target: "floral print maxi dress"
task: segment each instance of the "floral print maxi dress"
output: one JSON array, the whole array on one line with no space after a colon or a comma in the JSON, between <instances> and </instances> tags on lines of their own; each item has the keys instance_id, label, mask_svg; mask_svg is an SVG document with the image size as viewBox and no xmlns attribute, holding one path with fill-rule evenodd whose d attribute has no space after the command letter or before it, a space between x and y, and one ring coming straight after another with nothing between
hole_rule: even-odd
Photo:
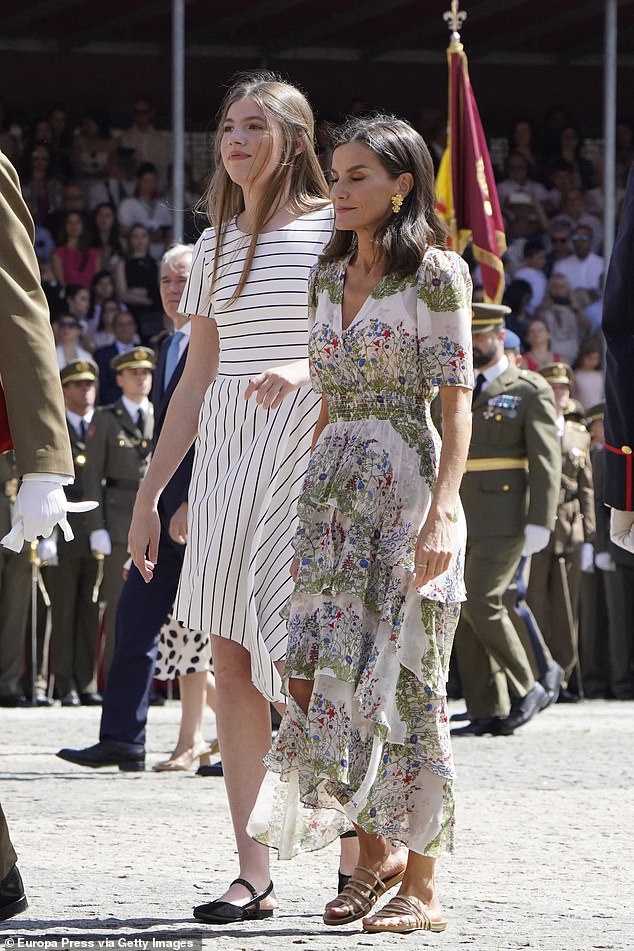
<instances>
[{"instance_id":1,"label":"floral print maxi dress","mask_svg":"<svg viewBox=\"0 0 634 951\"><path fill-rule=\"evenodd\" d=\"M419 590L414 587L414 554L418 534L428 511L438 471L440 439L431 419L430 404L440 384L472 387L471 332L471 283L466 265L455 253L429 249L418 272L403 281L388 275L378 283L347 330L342 329L342 299L347 260L315 267L310 282L311 329L309 347L313 387L327 396L329 419L313 451L298 507L299 527L293 543L299 563L297 583L289 605L289 638L284 677L315 680L307 717L292 697L266 764L269 769L249 825L249 833L288 859L299 850L321 848L355 823L371 834L380 834L419 853L433 856L452 848L454 770L449 735L445 687L453 637L465 591L463 581L465 523L461 508L457 513L461 541L447 572Z\"/></svg>"}]
</instances>

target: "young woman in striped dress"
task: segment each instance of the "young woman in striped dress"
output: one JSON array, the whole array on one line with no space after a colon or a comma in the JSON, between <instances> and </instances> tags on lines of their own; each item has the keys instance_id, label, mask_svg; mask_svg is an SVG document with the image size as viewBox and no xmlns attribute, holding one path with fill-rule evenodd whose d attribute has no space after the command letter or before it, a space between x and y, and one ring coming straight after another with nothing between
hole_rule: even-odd
<instances>
[{"instance_id":1,"label":"young woman in striped dress","mask_svg":"<svg viewBox=\"0 0 634 951\"><path fill-rule=\"evenodd\" d=\"M188 544L174 615L189 628L210 632L217 687L217 727L225 779L240 861L240 875L218 899L194 910L197 918L213 924L270 916L277 904L270 879L268 850L246 835L246 825L264 775L263 758L271 743L270 702L282 702L279 671L286 651L286 625L279 613L294 587L288 569L297 506L320 404L310 386L307 356L309 272L332 233L333 213L327 197L327 186L313 148L313 117L307 100L293 86L262 73L240 77L230 90L221 109L215 148L216 170L207 199L212 228L205 230L195 249L191 274L179 309L191 317L192 335L185 372L175 393L149 470L138 495L130 532L130 552L146 581L151 581L159 534L156 501L179 461L197 436L196 453L189 496Z\"/></svg>"}]
</instances>

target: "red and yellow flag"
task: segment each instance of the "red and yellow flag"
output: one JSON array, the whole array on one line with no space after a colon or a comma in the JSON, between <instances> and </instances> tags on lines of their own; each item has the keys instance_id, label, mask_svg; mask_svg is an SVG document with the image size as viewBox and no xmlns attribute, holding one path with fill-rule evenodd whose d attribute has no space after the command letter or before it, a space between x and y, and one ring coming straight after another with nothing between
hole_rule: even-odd
<instances>
[{"instance_id":1,"label":"red and yellow flag","mask_svg":"<svg viewBox=\"0 0 634 951\"><path fill-rule=\"evenodd\" d=\"M491 162L479 112L469 77L467 59L462 43L453 38L447 51L449 71L448 142L439 167L436 182L437 210L447 223L450 233L450 246L460 254L472 240L474 255L480 266L486 303L500 303L504 289L504 272L501 257L506 249L504 229Z\"/></svg>"}]
</instances>

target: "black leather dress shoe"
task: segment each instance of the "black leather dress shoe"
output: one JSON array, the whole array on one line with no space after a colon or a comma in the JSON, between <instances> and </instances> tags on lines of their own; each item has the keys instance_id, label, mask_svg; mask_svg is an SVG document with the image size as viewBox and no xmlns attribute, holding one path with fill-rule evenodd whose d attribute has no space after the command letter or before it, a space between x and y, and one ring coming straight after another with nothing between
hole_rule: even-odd
<instances>
[{"instance_id":1,"label":"black leather dress shoe","mask_svg":"<svg viewBox=\"0 0 634 951\"><path fill-rule=\"evenodd\" d=\"M0 883L0 921L4 921L24 911L28 906L23 884L18 868L15 864L7 875Z\"/></svg>"},{"instance_id":2,"label":"black leather dress shoe","mask_svg":"<svg viewBox=\"0 0 634 951\"><path fill-rule=\"evenodd\" d=\"M116 766L122 771L143 771L145 767L145 749L141 745L105 740L87 748L78 750L65 748L60 750L56 755L63 760L85 767L96 768Z\"/></svg>"},{"instance_id":3,"label":"black leather dress shoe","mask_svg":"<svg viewBox=\"0 0 634 951\"><path fill-rule=\"evenodd\" d=\"M546 706L548 702L547 692L538 681L534 686L524 697L516 698L512 701L511 708L509 715L503 722L502 730L507 731L513 731L528 722L532 717Z\"/></svg>"},{"instance_id":4,"label":"black leather dress shoe","mask_svg":"<svg viewBox=\"0 0 634 951\"><path fill-rule=\"evenodd\" d=\"M545 689L547 696L546 702L542 708L543 709L556 702L560 693L561 685L564 675L564 670L556 661L551 666L540 679L539 682Z\"/></svg>"},{"instance_id":5,"label":"black leather dress shoe","mask_svg":"<svg viewBox=\"0 0 634 951\"><path fill-rule=\"evenodd\" d=\"M213 764L200 765L196 771L196 775L205 777L210 776L220 777L224 775L221 760Z\"/></svg>"},{"instance_id":6,"label":"black leather dress shoe","mask_svg":"<svg viewBox=\"0 0 634 951\"><path fill-rule=\"evenodd\" d=\"M76 707L80 706L81 702L79 696L75 690L71 690L64 694L61 698L61 703L62 707Z\"/></svg>"},{"instance_id":7,"label":"black leather dress shoe","mask_svg":"<svg viewBox=\"0 0 634 951\"><path fill-rule=\"evenodd\" d=\"M578 703L581 699L579 694L566 688L561 688L556 703Z\"/></svg>"},{"instance_id":8,"label":"black leather dress shoe","mask_svg":"<svg viewBox=\"0 0 634 951\"><path fill-rule=\"evenodd\" d=\"M450 716L450 722L465 721L471 720L468 710L457 712Z\"/></svg>"},{"instance_id":9,"label":"black leather dress shoe","mask_svg":"<svg viewBox=\"0 0 634 951\"><path fill-rule=\"evenodd\" d=\"M84 692L79 694L80 703L84 706L101 706L103 703L103 698L98 692Z\"/></svg>"},{"instance_id":10,"label":"black leather dress shoe","mask_svg":"<svg viewBox=\"0 0 634 951\"><path fill-rule=\"evenodd\" d=\"M9 694L7 695L0 696L0 707L5 708L18 708L31 706L30 701L24 696L20 694Z\"/></svg>"},{"instance_id":11,"label":"black leather dress shoe","mask_svg":"<svg viewBox=\"0 0 634 951\"><path fill-rule=\"evenodd\" d=\"M451 736L483 736L488 734L493 735L503 735L500 731L501 725L505 722L504 718L498 717L489 717L485 718L475 718L463 726L450 729Z\"/></svg>"}]
</instances>

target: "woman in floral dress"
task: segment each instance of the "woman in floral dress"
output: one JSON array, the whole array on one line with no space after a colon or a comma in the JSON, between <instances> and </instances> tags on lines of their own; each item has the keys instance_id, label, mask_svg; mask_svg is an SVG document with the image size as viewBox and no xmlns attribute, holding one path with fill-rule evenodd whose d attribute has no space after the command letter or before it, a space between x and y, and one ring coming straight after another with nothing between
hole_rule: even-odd
<instances>
[{"instance_id":1,"label":"woman in floral dress","mask_svg":"<svg viewBox=\"0 0 634 951\"><path fill-rule=\"evenodd\" d=\"M434 883L435 858L452 847L454 770L449 739L445 684L453 636L464 596L463 565L466 529L458 493L470 436L472 373L470 323L471 283L466 265L455 253L442 250L445 234L434 210L432 161L421 137L406 123L387 116L354 121L342 131L332 158L332 194L337 230L312 273L309 295L312 328L309 343L313 387L322 394L322 408L298 511L299 527L294 541L296 589L290 601L285 683L291 699L276 741L266 760L269 771L248 829L287 858L302 849L321 848L352 825L359 834L360 861L349 884L325 909L325 924L340 925L363 917L366 931L444 930L445 925ZM444 441L432 423L429 405L440 388ZM379 895L400 882L399 894L376 914L366 917Z\"/></svg>"}]
</instances>

